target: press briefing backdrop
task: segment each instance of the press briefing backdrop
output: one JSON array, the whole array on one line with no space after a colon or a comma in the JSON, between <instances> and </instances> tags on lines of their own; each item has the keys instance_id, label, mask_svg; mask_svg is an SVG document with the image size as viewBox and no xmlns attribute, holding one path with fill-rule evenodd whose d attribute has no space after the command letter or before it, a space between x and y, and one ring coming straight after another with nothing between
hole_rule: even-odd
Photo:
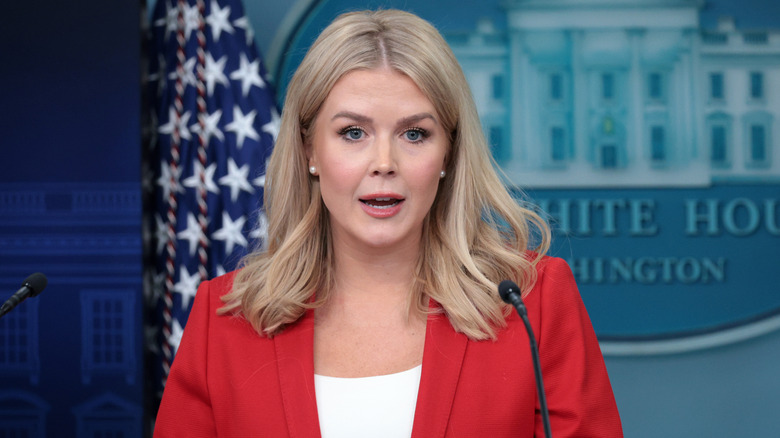
<instances>
[{"instance_id":1,"label":"press briefing backdrop","mask_svg":"<svg viewBox=\"0 0 780 438\"><path fill-rule=\"evenodd\" d=\"M780 137L780 5L773 1L689 0L598 1L534 0L463 2L431 1L412 4L402 1L303 0L296 2L268 46L270 69L277 75L280 99L289 77L314 37L340 11L391 6L408 9L435 23L454 50L470 82L486 134L496 158L511 180L548 214L556 231L552 254L566 258L573 269L603 348L628 437L774 436L780 425L774 413L780 406L780 379L774 369L780 357L780 271ZM252 19L267 23L259 8Z\"/></svg>"},{"instance_id":2,"label":"press briefing backdrop","mask_svg":"<svg viewBox=\"0 0 780 438\"><path fill-rule=\"evenodd\" d=\"M471 85L485 131L494 154L512 184L529 192L533 201L552 218L557 241L551 253L567 259L578 280L598 335L607 353L674 352L719 343L780 326L780 273L776 268L780 244L780 21L762 20L731 6L737 16L702 21L703 2L688 0L601 1L523 0L457 5L444 1L409 7L407 2L314 1L287 33L285 47L274 61L281 91L312 39L338 12L367 6L408 7L437 24L455 52ZM780 19L780 6L760 9L762 15Z\"/></svg>"},{"instance_id":3,"label":"press briefing backdrop","mask_svg":"<svg viewBox=\"0 0 780 438\"><path fill-rule=\"evenodd\" d=\"M0 299L7 299L28 275L39 270L48 276L48 286L40 296L26 300L0 320L0 435L8 437L142 436L143 386L141 256L140 141L140 56L139 1L113 2L88 0L76 2L4 2L2 9L3 23L0 27L1 79L0 133Z\"/></svg>"},{"instance_id":4,"label":"press briefing backdrop","mask_svg":"<svg viewBox=\"0 0 780 438\"><path fill-rule=\"evenodd\" d=\"M601 340L627 437L775 436L780 427L780 395L778 311L780 307L780 187L780 6L772 0L515 1L445 2L301 0L286 3L248 0L244 4L282 98L287 79L315 35L340 11L370 7L400 7L419 13L442 29L469 77L494 154L513 181L550 214L558 237L552 252L570 261ZM140 436L145 412L143 352L141 230L141 43L138 2L101 2L89 0L78 5L49 1L34 6L19 1L3 6L0 79L4 87L0 125L0 298L7 299L30 272L42 271L50 277L44 294L25 302L0 321L0 431L8 436Z\"/></svg>"}]
</instances>

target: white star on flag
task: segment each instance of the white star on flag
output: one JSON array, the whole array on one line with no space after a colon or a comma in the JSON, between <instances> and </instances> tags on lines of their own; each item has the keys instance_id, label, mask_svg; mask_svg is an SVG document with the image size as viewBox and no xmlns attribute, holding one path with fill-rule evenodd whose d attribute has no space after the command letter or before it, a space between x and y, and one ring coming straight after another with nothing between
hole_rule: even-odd
<instances>
[{"instance_id":1,"label":"white star on flag","mask_svg":"<svg viewBox=\"0 0 780 438\"><path fill-rule=\"evenodd\" d=\"M228 172L226 175L219 179L219 183L226 186L229 186L231 191L231 201L236 202L241 189L250 193L254 193L253 187L249 184L248 179L249 166L245 165L239 168L233 159L234 158L229 158L228 163Z\"/></svg>"},{"instance_id":2,"label":"white star on flag","mask_svg":"<svg viewBox=\"0 0 780 438\"><path fill-rule=\"evenodd\" d=\"M206 21L211 28L213 37L216 42L218 42L222 31L232 34L235 31L229 21L230 12L231 10L230 6L220 9L219 4L215 1L211 1L211 14L206 19Z\"/></svg>"},{"instance_id":3,"label":"white star on flag","mask_svg":"<svg viewBox=\"0 0 780 438\"><path fill-rule=\"evenodd\" d=\"M261 88L265 88L265 83L260 75L259 70L260 65L258 59L250 63L245 55L242 53L240 56L240 64L239 68L230 74L230 78L236 80L241 80L242 86L242 92L245 97L248 94L253 84Z\"/></svg>"},{"instance_id":4,"label":"white star on flag","mask_svg":"<svg viewBox=\"0 0 780 438\"><path fill-rule=\"evenodd\" d=\"M250 233L250 237L257 239L262 239L263 243L267 240L268 232L268 221L264 211L260 211L259 214L257 227Z\"/></svg>"},{"instance_id":5,"label":"white star on flag","mask_svg":"<svg viewBox=\"0 0 780 438\"><path fill-rule=\"evenodd\" d=\"M178 319L174 318L172 323L171 332L170 336L167 339L174 353L178 350L182 337L183 333L183 329Z\"/></svg>"},{"instance_id":6,"label":"white star on flag","mask_svg":"<svg viewBox=\"0 0 780 438\"><path fill-rule=\"evenodd\" d=\"M233 111L233 118L234 120L225 126L225 130L233 132L237 135L237 148L242 149L245 138L248 137L257 141L261 138L253 126L255 118L257 114L257 110L251 110L248 114L243 114L241 110L238 106L234 106Z\"/></svg>"},{"instance_id":7,"label":"white star on flag","mask_svg":"<svg viewBox=\"0 0 780 438\"><path fill-rule=\"evenodd\" d=\"M208 241L207 237L204 234L194 214L190 212L187 216L187 227L178 233L177 237L182 240L188 240L189 242L190 256L194 255L201 239Z\"/></svg>"},{"instance_id":8,"label":"white star on flag","mask_svg":"<svg viewBox=\"0 0 780 438\"><path fill-rule=\"evenodd\" d=\"M165 199L168 199L172 191L176 193L181 193L182 190L179 184L179 179L181 171L181 168L177 168L174 172L167 162L162 162L161 167L161 174L156 183L162 188L163 192L162 194Z\"/></svg>"},{"instance_id":9,"label":"white star on flag","mask_svg":"<svg viewBox=\"0 0 780 438\"><path fill-rule=\"evenodd\" d=\"M157 254L162 254L162 252L169 239L168 229L160 216L161 215L155 215L156 229L155 233L156 237L157 245Z\"/></svg>"},{"instance_id":10,"label":"white star on flag","mask_svg":"<svg viewBox=\"0 0 780 438\"><path fill-rule=\"evenodd\" d=\"M165 3L166 9L165 17L160 18L153 23L157 26L165 26L165 39L167 40L171 32L176 30L177 25L178 21L178 8L172 7L167 3Z\"/></svg>"},{"instance_id":11,"label":"white star on flag","mask_svg":"<svg viewBox=\"0 0 780 438\"><path fill-rule=\"evenodd\" d=\"M186 310L189 308L190 300L196 296L197 288L201 280L199 273L195 271L195 274L191 275L185 266L181 266L179 280L174 286L173 291L181 295L181 306L182 310Z\"/></svg>"},{"instance_id":12,"label":"white star on flag","mask_svg":"<svg viewBox=\"0 0 780 438\"><path fill-rule=\"evenodd\" d=\"M281 120L279 115L275 108L271 108L271 119L268 123L264 124L262 128L263 132L270 134L275 142L279 133Z\"/></svg>"},{"instance_id":13,"label":"white star on flag","mask_svg":"<svg viewBox=\"0 0 780 438\"><path fill-rule=\"evenodd\" d=\"M243 247L247 246L248 242L242 233L242 230L246 220L246 218L242 216L233 221L228 213L223 211L222 214L222 227L211 235L213 239L224 241L226 246L226 254L231 254L235 245L237 244Z\"/></svg>"},{"instance_id":14,"label":"white star on flag","mask_svg":"<svg viewBox=\"0 0 780 438\"><path fill-rule=\"evenodd\" d=\"M200 163L197 159L194 163L194 168L193 175L183 180L183 186L191 188L201 188L200 173L202 170L204 174L204 181L206 190L212 193L218 194L220 191L213 178L216 170L217 164L215 163L210 164L205 170Z\"/></svg>"},{"instance_id":15,"label":"white star on flag","mask_svg":"<svg viewBox=\"0 0 780 438\"><path fill-rule=\"evenodd\" d=\"M155 182L153 179L152 167L150 162L144 161L141 165L142 169L141 182L141 186L142 190L146 192L150 191L154 189Z\"/></svg>"},{"instance_id":16,"label":"white star on flag","mask_svg":"<svg viewBox=\"0 0 780 438\"><path fill-rule=\"evenodd\" d=\"M190 58L183 64L181 73L179 73L178 69L173 71L169 73L168 78L172 80L176 80L180 77L181 80L184 87L191 85L196 87L197 79L194 70L197 59L196 57Z\"/></svg>"},{"instance_id":17,"label":"white star on flag","mask_svg":"<svg viewBox=\"0 0 780 438\"><path fill-rule=\"evenodd\" d=\"M187 124L191 115L189 111L185 112L177 122L176 111L174 108L169 108L169 117L168 121L165 125L161 125L158 129L158 132L162 134L172 134L175 129L178 129L179 135L182 139L191 140L191 135L189 129L187 128Z\"/></svg>"},{"instance_id":18,"label":"white star on flag","mask_svg":"<svg viewBox=\"0 0 780 438\"><path fill-rule=\"evenodd\" d=\"M166 81L164 80L167 66L163 55L158 56L159 69L149 74L147 78L149 82L157 82L157 96L162 95L166 85ZM157 126L157 122L156 120L151 123L152 126ZM150 115L156 118L156 114L154 112ZM154 144L153 142L150 144Z\"/></svg>"},{"instance_id":19,"label":"white star on flag","mask_svg":"<svg viewBox=\"0 0 780 438\"><path fill-rule=\"evenodd\" d=\"M212 136L223 142L224 140L224 135L218 124L222 115L222 110L218 108L214 113L204 116L205 144L208 144ZM200 134L201 128L199 122L190 126L190 129L193 133Z\"/></svg>"},{"instance_id":20,"label":"white star on flag","mask_svg":"<svg viewBox=\"0 0 780 438\"><path fill-rule=\"evenodd\" d=\"M253 184L258 187L263 188L264 188L266 179L266 175L262 174L252 181Z\"/></svg>"},{"instance_id":21,"label":"white star on flag","mask_svg":"<svg viewBox=\"0 0 780 438\"><path fill-rule=\"evenodd\" d=\"M192 31L197 30L200 26L201 15L199 10L197 4L191 5L193 6L184 5L184 14L183 12L185 27L184 31L186 39L189 39Z\"/></svg>"},{"instance_id":22,"label":"white star on flag","mask_svg":"<svg viewBox=\"0 0 780 438\"><path fill-rule=\"evenodd\" d=\"M245 16L237 19L233 22L234 26L239 28L244 29L246 38L246 44L248 45L253 42L254 34L252 27L247 17Z\"/></svg>"},{"instance_id":23,"label":"white star on flag","mask_svg":"<svg viewBox=\"0 0 780 438\"><path fill-rule=\"evenodd\" d=\"M155 298L159 298L162 294L164 289L166 278L166 273L160 272L152 275L152 293Z\"/></svg>"},{"instance_id":24,"label":"white star on flag","mask_svg":"<svg viewBox=\"0 0 780 438\"><path fill-rule=\"evenodd\" d=\"M224 73L225 66L228 59L228 56L223 56L219 61L215 61L210 53L206 53L204 74L206 81L208 95L213 95L216 83L219 83L226 87L230 84Z\"/></svg>"}]
</instances>

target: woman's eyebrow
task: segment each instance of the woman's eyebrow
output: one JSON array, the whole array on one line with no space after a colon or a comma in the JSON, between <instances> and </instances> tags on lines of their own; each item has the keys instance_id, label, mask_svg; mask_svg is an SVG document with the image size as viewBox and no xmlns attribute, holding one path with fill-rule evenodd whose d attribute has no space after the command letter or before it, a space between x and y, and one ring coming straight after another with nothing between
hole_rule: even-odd
<instances>
[{"instance_id":1,"label":"woman's eyebrow","mask_svg":"<svg viewBox=\"0 0 780 438\"><path fill-rule=\"evenodd\" d=\"M438 120L430 113L425 112L409 116L399 120L398 125L406 125L418 123L422 120L426 119L430 119L436 124L438 124Z\"/></svg>"},{"instance_id":2,"label":"woman's eyebrow","mask_svg":"<svg viewBox=\"0 0 780 438\"><path fill-rule=\"evenodd\" d=\"M369 124L373 122L373 119L364 115L349 111L340 111L333 116L330 120L335 120L339 118L344 118L352 120L356 122ZM406 125L418 123L422 120L429 119L438 125L438 121L431 113L423 112L424 113L415 114L398 120L397 125Z\"/></svg>"},{"instance_id":3,"label":"woman's eyebrow","mask_svg":"<svg viewBox=\"0 0 780 438\"><path fill-rule=\"evenodd\" d=\"M330 120L334 120L340 118L345 118L353 120L360 123L368 123L372 122L372 119L366 116L356 113L348 111L341 111L334 115Z\"/></svg>"}]
</instances>

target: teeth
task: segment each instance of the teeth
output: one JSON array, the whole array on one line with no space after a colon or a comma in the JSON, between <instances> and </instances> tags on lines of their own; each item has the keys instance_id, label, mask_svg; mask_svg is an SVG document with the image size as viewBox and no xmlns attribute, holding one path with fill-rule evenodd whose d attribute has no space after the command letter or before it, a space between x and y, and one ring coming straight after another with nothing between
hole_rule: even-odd
<instances>
[{"instance_id":1,"label":"teeth","mask_svg":"<svg viewBox=\"0 0 780 438\"><path fill-rule=\"evenodd\" d=\"M377 198L361 201L373 208L382 209L386 209L395 206L399 204L400 200L393 198L388 197L384 198Z\"/></svg>"},{"instance_id":2,"label":"teeth","mask_svg":"<svg viewBox=\"0 0 780 438\"><path fill-rule=\"evenodd\" d=\"M386 209L394 206L398 204L396 201L395 203L388 205L381 205L367 204L374 208L379 209Z\"/></svg>"}]
</instances>

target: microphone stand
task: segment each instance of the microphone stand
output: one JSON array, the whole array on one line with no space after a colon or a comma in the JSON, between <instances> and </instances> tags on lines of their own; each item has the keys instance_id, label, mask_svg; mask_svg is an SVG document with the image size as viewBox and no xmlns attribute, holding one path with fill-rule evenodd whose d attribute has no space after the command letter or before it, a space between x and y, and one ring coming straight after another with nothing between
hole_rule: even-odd
<instances>
[{"instance_id":1,"label":"microphone stand","mask_svg":"<svg viewBox=\"0 0 780 438\"><path fill-rule=\"evenodd\" d=\"M499 293L503 301L513 305L524 324L528 334L535 375L536 386L539 400L541 414L546 438L552 438L551 429L546 397L544 390L541 367L538 348L532 328L527 314L527 310L518 292L518 288L512 281L506 280L499 285Z\"/></svg>"}]
</instances>

